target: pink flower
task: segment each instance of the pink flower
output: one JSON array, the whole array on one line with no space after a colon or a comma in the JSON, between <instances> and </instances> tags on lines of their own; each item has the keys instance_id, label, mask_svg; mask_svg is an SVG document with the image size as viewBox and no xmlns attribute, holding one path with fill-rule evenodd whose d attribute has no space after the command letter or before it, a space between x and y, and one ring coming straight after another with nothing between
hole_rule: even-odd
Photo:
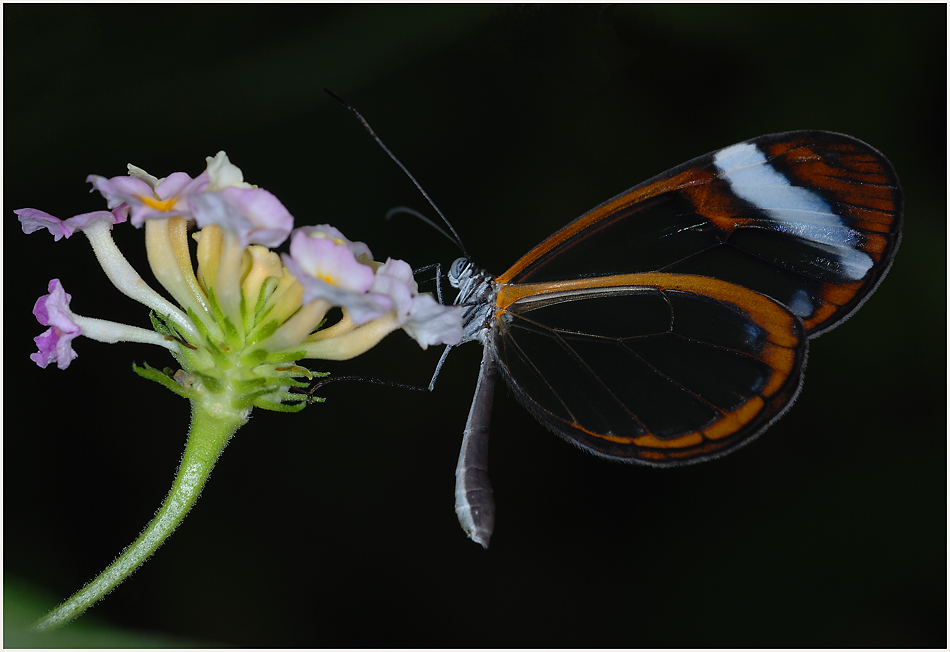
<instances>
[{"instance_id":1,"label":"pink flower","mask_svg":"<svg viewBox=\"0 0 950 652\"><path fill-rule=\"evenodd\" d=\"M430 345L445 344L453 346L460 344L462 336L461 308L456 306L446 306L439 303L428 293L416 296L407 320L402 324L403 330L419 343L424 350Z\"/></svg>"},{"instance_id":2,"label":"pink flower","mask_svg":"<svg viewBox=\"0 0 950 652\"><path fill-rule=\"evenodd\" d=\"M390 258L381 266L377 270L372 284L371 291L387 295L392 299L400 323L407 319L411 309L414 298L417 294L417 287L411 267L403 261Z\"/></svg>"},{"instance_id":3,"label":"pink flower","mask_svg":"<svg viewBox=\"0 0 950 652\"><path fill-rule=\"evenodd\" d=\"M378 268L370 291L387 295L392 299L400 326L425 349L430 345L439 344L457 345L461 341L462 333L460 307L440 305L430 294L419 294L411 267L404 261L389 258L384 265Z\"/></svg>"},{"instance_id":4,"label":"pink flower","mask_svg":"<svg viewBox=\"0 0 950 652\"><path fill-rule=\"evenodd\" d=\"M207 173L203 173L194 179L184 172L176 172L161 180L157 180L136 168L137 176L119 176L108 178L90 174L87 179L105 198L110 209L125 203L131 208L131 222L136 228L140 228L146 219L164 218L177 216L191 218L190 207L187 200L190 195L202 192L209 185L209 177Z\"/></svg>"},{"instance_id":5,"label":"pink flower","mask_svg":"<svg viewBox=\"0 0 950 652\"><path fill-rule=\"evenodd\" d=\"M302 303L306 304L317 299L324 299L347 310L353 322L358 325L373 320L388 311L393 301L385 295L367 293L373 283L373 271L371 267L359 263L346 245L324 237L313 237L303 230L299 229L291 236L290 255L281 256L288 270L304 288Z\"/></svg>"},{"instance_id":6,"label":"pink flower","mask_svg":"<svg viewBox=\"0 0 950 652\"><path fill-rule=\"evenodd\" d=\"M18 216L23 232L28 234L44 228L48 229L54 237L54 241L70 237L75 233L82 230L97 221L104 220L114 225L127 221L128 205L120 204L111 211L97 211L81 214L62 220L42 211L30 208L20 209L14 211Z\"/></svg>"},{"instance_id":7,"label":"pink flower","mask_svg":"<svg viewBox=\"0 0 950 652\"><path fill-rule=\"evenodd\" d=\"M273 194L261 188L245 188L230 186L220 192L193 194L188 200L199 229L211 224L216 224L235 233L238 237L239 245L243 248L251 244L257 244L271 248L277 247L285 241L293 228L294 218Z\"/></svg>"},{"instance_id":8,"label":"pink flower","mask_svg":"<svg viewBox=\"0 0 950 652\"><path fill-rule=\"evenodd\" d=\"M339 244L345 244L350 251L358 261L365 263L369 262L373 260L372 254L369 248L365 243L350 241L336 228L327 224L300 227L298 230L303 232L312 237L321 237L328 238Z\"/></svg>"},{"instance_id":9,"label":"pink flower","mask_svg":"<svg viewBox=\"0 0 950 652\"><path fill-rule=\"evenodd\" d=\"M45 368L51 363L56 362L59 369L66 369L70 363L77 355L71 346L71 341L82 333L80 327L73 322L69 305L72 297L65 292L59 280L55 278L49 282L48 288L49 294L38 299L32 312L41 324L50 328L34 340L40 350L29 357L41 367Z\"/></svg>"}]
</instances>

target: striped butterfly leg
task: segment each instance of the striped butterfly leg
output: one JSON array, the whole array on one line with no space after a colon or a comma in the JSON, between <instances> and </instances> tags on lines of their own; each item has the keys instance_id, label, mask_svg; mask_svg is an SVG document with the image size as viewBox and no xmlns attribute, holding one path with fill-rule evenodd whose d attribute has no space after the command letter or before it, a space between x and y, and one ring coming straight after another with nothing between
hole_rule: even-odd
<instances>
[{"instance_id":1,"label":"striped butterfly leg","mask_svg":"<svg viewBox=\"0 0 950 652\"><path fill-rule=\"evenodd\" d=\"M489 430L497 367L490 333L486 340L475 393L464 433L456 474L456 512L463 529L470 538L487 549L494 525L495 511L492 486L487 472Z\"/></svg>"}]
</instances>

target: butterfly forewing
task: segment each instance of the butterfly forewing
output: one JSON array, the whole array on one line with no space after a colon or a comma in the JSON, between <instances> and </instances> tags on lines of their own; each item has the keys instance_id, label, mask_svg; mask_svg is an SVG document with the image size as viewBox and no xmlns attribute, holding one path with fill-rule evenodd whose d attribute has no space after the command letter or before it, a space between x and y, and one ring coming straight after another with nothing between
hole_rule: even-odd
<instances>
[{"instance_id":1,"label":"butterfly forewing","mask_svg":"<svg viewBox=\"0 0 950 652\"><path fill-rule=\"evenodd\" d=\"M522 403L552 430L581 447L603 456L660 465L702 460L724 453L750 438L781 413L798 390L808 340L800 320L784 306L737 285L700 277L666 274L609 276L583 282L508 286L499 292L494 341L499 368Z\"/></svg>"},{"instance_id":2,"label":"butterfly forewing","mask_svg":"<svg viewBox=\"0 0 950 652\"><path fill-rule=\"evenodd\" d=\"M664 272L699 275L728 281L760 292L789 307L803 320L810 336L835 326L859 305L884 277L900 240L902 194L894 170L886 158L870 146L851 137L827 132L793 132L760 137L698 158L639 185L587 213L542 242L496 280L503 284L548 282L642 272Z\"/></svg>"}]
</instances>

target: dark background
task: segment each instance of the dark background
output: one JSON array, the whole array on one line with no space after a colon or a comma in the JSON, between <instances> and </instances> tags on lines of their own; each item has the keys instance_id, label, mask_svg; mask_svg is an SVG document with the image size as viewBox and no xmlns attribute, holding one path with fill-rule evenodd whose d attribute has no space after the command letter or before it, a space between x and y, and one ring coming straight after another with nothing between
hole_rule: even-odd
<instances>
[{"instance_id":1,"label":"dark background","mask_svg":"<svg viewBox=\"0 0 950 652\"><path fill-rule=\"evenodd\" d=\"M812 343L803 392L790 413L753 444L720 461L666 471L609 463L583 454L543 429L500 387L493 419L491 470L498 506L496 533L487 552L464 538L453 512L454 468L481 352L474 343L451 355L434 395L359 384L334 384L321 391L328 401L294 416L258 411L231 442L192 514L155 557L66 634L77 637L96 625L153 633L191 645L359 647L608 646L655 647L946 647L946 6L292 6L4 6L5 397L11 418L4 442L5 644L14 644L14 625L51 607L101 571L146 525L171 484L188 427L188 404L131 372L131 362L170 365L171 357L153 346L76 341L79 357L67 371L37 368L28 357L41 330L29 312L51 278L61 278L78 313L148 327L147 311L110 287L82 236L54 244L46 232L24 236L11 210L33 206L63 217L105 207L84 181L86 174L119 175L130 161L157 175L204 170L204 158L224 148L249 180L275 193L302 224L330 222L381 257L448 265L459 252L415 219L382 220L387 209L402 204L433 214L411 184L349 115L321 92L327 86L355 104L453 222L476 261L497 274L561 225L618 192L688 159L760 134L818 128L852 134L888 154L906 193L906 232L894 266L875 296L846 325ZM357 360L312 368L426 384L441 351L422 351L400 331ZM147 279L142 232L124 228L116 242Z\"/></svg>"}]
</instances>

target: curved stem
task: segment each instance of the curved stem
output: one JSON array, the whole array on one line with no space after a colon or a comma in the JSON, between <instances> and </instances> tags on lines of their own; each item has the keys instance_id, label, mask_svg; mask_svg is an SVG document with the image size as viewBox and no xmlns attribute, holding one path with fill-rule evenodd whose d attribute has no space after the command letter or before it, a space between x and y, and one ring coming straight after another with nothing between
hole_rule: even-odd
<instances>
[{"instance_id":1,"label":"curved stem","mask_svg":"<svg viewBox=\"0 0 950 652\"><path fill-rule=\"evenodd\" d=\"M97 577L67 600L49 612L33 625L33 629L39 631L59 628L73 620L107 594L143 563L176 529L197 499L212 469L231 436L247 420L234 416L223 418L215 416L193 402L191 427L181 464L171 489L155 517L141 534L120 556Z\"/></svg>"}]
</instances>

